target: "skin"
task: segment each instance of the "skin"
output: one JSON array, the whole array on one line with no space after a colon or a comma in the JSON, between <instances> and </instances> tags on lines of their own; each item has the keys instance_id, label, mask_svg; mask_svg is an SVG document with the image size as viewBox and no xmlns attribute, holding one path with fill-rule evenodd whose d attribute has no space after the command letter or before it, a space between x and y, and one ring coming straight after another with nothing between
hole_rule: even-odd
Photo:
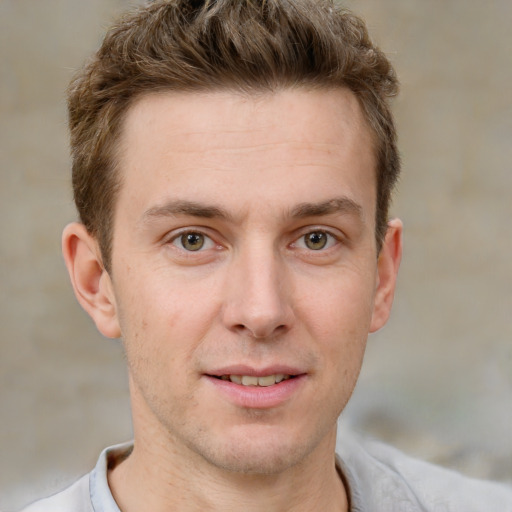
<instances>
[{"instance_id":1,"label":"skin","mask_svg":"<svg viewBox=\"0 0 512 512\"><path fill-rule=\"evenodd\" d=\"M388 320L401 254L401 222L392 220L379 255L375 243L376 180L372 138L355 97L347 90L310 91L298 89L245 97L231 92L154 94L141 98L128 113L121 142L122 185L115 211L111 275L104 271L97 243L78 222L65 228L63 250L76 295L105 337L123 337L129 369L135 445L132 455L109 473L109 484L123 512L147 510L347 511L347 494L333 464L337 419L352 393L360 371L368 333L377 330ZM211 375L235 364L257 373L285 365L301 376L278 402L238 403ZM192 247L203 246L195 252L183 245L183 234L192 235Z\"/></svg>"}]
</instances>

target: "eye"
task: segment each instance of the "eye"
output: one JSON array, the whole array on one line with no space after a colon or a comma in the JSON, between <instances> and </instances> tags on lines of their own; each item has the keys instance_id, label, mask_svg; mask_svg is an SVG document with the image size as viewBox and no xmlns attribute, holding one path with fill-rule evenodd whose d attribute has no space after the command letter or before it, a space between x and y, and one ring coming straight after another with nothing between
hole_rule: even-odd
<instances>
[{"instance_id":1,"label":"eye","mask_svg":"<svg viewBox=\"0 0 512 512\"><path fill-rule=\"evenodd\" d=\"M304 248L315 251L320 251L331 247L336 244L337 240L334 236L324 231L317 230L307 233L300 238L294 245L300 248Z\"/></svg>"},{"instance_id":2,"label":"eye","mask_svg":"<svg viewBox=\"0 0 512 512\"><path fill-rule=\"evenodd\" d=\"M198 232L188 231L190 232L184 232L180 234L172 240L172 244L177 247L185 250L191 252L195 252L211 248L214 246L214 242L207 236L202 233Z\"/></svg>"}]
</instances>

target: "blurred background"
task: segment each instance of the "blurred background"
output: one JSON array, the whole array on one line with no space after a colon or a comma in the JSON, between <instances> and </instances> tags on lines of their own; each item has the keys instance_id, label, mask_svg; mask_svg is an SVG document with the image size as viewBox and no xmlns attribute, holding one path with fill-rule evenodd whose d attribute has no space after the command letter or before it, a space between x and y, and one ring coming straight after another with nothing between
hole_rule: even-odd
<instances>
[{"instance_id":1,"label":"blurred background","mask_svg":"<svg viewBox=\"0 0 512 512\"><path fill-rule=\"evenodd\" d=\"M403 163L403 175L392 211L405 223L405 251L393 316L388 326L369 339L366 362L353 398L342 418L341 425L387 441L410 453L476 476L512 482L512 90L512 3L508 0L475 1L471 0L347 0L343 4L365 17L374 38L396 66L403 88L395 104ZM119 343L102 339L74 299L60 253L61 228L75 217L71 196L64 91L72 73L97 46L112 17L136 2L117 0L0 0L0 510L12 510L43 494L54 492L92 468L102 447L131 438L126 371Z\"/></svg>"}]
</instances>

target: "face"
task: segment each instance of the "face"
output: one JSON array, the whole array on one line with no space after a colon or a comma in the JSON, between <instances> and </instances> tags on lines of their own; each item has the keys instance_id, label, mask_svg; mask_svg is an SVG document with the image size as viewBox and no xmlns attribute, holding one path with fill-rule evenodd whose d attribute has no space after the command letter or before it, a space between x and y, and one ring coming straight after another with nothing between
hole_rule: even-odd
<instances>
[{"instance_id":1,"label":"face","mask_svg":"<svg viewBox=\"0 0 512 512\"><path fill-rule=\"evenodd\" d=\"M287 90L273 94L247 97L227 92L204 94L159 94L140 99L128 113L122 141L122 185L116 207L112 261L111 290L112 313L109 323L96 316L97 327L107 335L122 334L129 367L136 439L147 432L181 454L195 457L215 467L241 472L272 473L282 471L321 451L332 450L336 420L351 395L360 370L368 332L379 328L387 319L394 280L389 264L378 259L375 240L376 166L371 136L354 95L345 90L321 91Z\"/></svg>"}]
</instances>

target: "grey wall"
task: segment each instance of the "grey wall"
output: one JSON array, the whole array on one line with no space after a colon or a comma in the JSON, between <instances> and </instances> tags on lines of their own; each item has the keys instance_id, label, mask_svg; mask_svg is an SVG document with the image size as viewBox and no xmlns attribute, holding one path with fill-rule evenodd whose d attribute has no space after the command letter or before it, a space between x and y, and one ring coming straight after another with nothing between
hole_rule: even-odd
<instances>
[{"instance_id":1,"label":"grey wall","mask_svg":"<svg viewBox=\"0 0 512 512\"><path fill-rule=\"evenodd\" d=\"M352 0L344 3L366 17L375 38L394 61L402 81L402 94L395 103L405 170L393 211L405 221L405 253L394 315L386 329L370 338L367 359L356 392L343 420L348 426L375 434L414 454L482 476L512 480L512 225L512 142L512 33L512 3L508 0L482 2L463 0ZM74 218L69 185L64 90L73 71L96 46L111 17L131 2L119 0L0 0L0 432L0 509L12 509L40 494L58 488L90 468L102 447L131 437L125 369L119 344L102 339L75 302L60 255L60 233L64 224Z\"/></svg>"}]
</instances>

